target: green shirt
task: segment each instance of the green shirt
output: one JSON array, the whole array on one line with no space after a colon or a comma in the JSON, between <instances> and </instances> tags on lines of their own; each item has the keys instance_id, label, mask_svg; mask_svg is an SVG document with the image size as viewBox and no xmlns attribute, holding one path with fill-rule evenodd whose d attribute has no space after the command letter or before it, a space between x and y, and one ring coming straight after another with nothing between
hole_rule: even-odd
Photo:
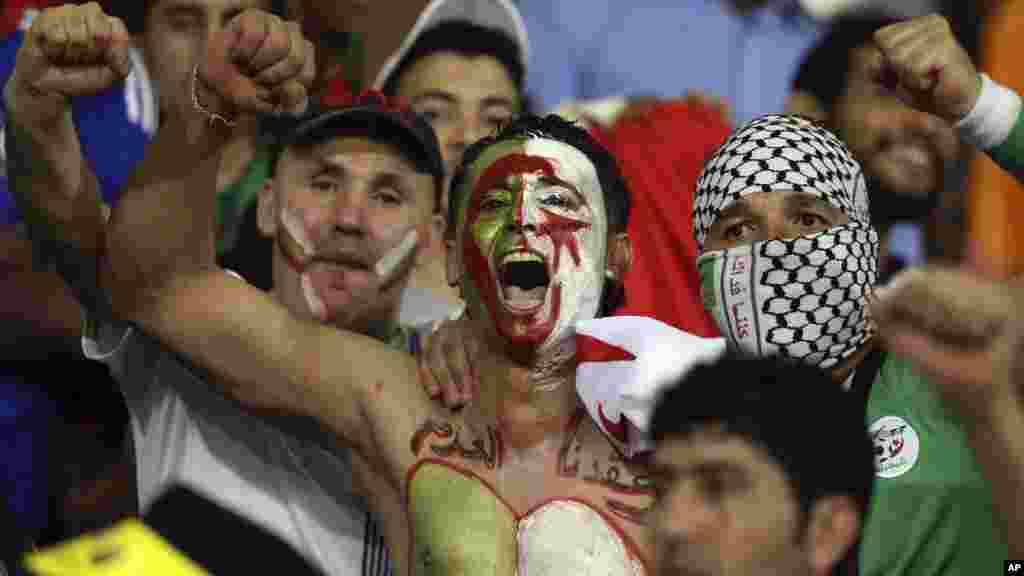
<instances>
[{"instance_id":1,"label":"green shirt","mask_svg":"<svg viewBox=\"0 0 1024 576\"><path fill-rule=\"evenodd\" d=\"M965 575L998 573L1008 557L1008 550L994 517L990 486L983 476L960 426L944 408L928 383L911 369L907 362L892 355L887 355L870 391L867 407L867 422L875 446L876 474L874 491L860 552L860 574L864 576L916 575Z\"/></svg>"}]
</instances>

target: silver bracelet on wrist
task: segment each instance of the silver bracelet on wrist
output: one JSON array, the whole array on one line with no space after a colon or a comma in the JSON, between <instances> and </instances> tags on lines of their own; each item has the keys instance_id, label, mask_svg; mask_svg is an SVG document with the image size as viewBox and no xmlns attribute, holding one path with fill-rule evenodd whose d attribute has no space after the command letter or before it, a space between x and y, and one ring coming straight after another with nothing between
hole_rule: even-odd
<instances>
[{"instance_id":1,"label":"silver bracelet on wrist","mask_svg":"<svg viewBox=\"0 0 1024 576\"><path fill-rule=\"evenodd\" d=\"M217 122L220 122L229 127L235 127L236 121L211 110L202 105L199 100L197 86L199 82L198 71L198 64L193 68L191 92L192 94L192 102L195 109L206 117L211 125Z\"/></svg>"}]
</instances>

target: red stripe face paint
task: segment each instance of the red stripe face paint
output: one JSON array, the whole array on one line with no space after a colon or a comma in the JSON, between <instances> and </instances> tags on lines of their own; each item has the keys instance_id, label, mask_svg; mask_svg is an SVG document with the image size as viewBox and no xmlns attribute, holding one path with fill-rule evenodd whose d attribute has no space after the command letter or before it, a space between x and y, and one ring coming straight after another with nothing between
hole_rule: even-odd
<instances>
[{"instance_id":1,"label":"red stripe face paint","mask_svg":"<svg viewBox=\"0 0 1024 576\"><path fill-rule=\"evenodd\" d=\"M479 173L466 204L461 236L463 261L478 300L474 302L470 292L470 304L485 307L498 333L513 342L543 347L572 336L571 327L576 319L595 316L599 304L606 260L607 224L603 195L592 163L578 150L558 141L535 138L522 141L509 141L496 144L478 159ZM547 281L542 290L538 285L536 266L543 266Z\"/></svg>"}]
</instances>

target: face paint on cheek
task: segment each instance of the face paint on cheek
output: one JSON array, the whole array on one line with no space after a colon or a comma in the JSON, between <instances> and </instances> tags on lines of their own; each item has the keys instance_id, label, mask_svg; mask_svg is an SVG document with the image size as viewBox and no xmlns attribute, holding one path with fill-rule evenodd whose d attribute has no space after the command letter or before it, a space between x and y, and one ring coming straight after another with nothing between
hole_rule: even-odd
<instances>
[{"instance_id":1,"label":"face paint on cheek","mask_svg":"<svg viewBox=\"0 0 1024 576\"><path fill-rule=\"evenodd\" d=\"M384 256L379 259L374 268L374 270L381 284L385 285L389 284L400 265L406 262L413 253L418 244L418 232L415 228L408 231L402 241L397 245L388 251Z\"/></svg>"},{"instance_id":2,"label":"face paint on cheek","mask_svg":"<svg viewBox=\"0 0 1024 576\"><path fill-rule=\"evenodd\" d=\"M301 273L306 268L316 252L313 242L307 230L307 226L304 219L297 211L286 208L281 211L279 231L275 242L285 259L294 270Z\"/></svg>"},{"instance_id":3,"label":"face paint on cheek","mask_svg":"<svg viewBox=\"0 0 1024 576\"><path fill-rule=\"evenodd\" d=\"M308 306L314 318L321 322L326 322L330 319L326 305L316 292L308 272L302 274L301 279L301 283L302 291Z\"/></svg>"},{"instance_id":4,"label":"face paint on cheek","mask_svg":"<svg viewBox=\"0 0 1024 576\"><path fill-rule=\"evenodd\" d=\"M538 235L550 237L554 247L553 268L557 271L560 265L560 258L563 247L567 248L577 268L581 263L581 258L579 244L577 238L577 233L590 228L590 224L545 211L545 221L538 226Z\"/></svg>"},{"instance_id":5,"label":"face paint on cheek","mask_svg":"<svg viewBox=\"0 0 1024 576\"><path fill-rule=\"evenodd\" d=\"M494 218L493 222L484 222L481 216L481 210L484 194L493 189L506 187L510 179L522 174L539 172L548 176L554 176L554 167L548 159L517 153L513 153L502 157L493 162L479 177L472 191L463 221L465 231L462 238L464 264L481 301L486 308L494 325L499 326L498 312L500 305L498 299L498 287L490 266L487 254L483 254L482 247L493 247L499 234L497 229L506 225L505 219L511 217L519 221L522 209L521 192L516 203L515 214Z\"/></svg>"}]
</instances>

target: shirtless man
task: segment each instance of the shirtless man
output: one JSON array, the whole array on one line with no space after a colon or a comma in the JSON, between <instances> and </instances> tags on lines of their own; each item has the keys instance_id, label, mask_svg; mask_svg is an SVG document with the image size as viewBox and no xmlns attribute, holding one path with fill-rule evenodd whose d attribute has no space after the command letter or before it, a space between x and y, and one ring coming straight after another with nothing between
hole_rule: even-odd
<instances>
[{"instance_id":1,"label":"shirtless man","mask_svg":"<svg viewBox=\"0 0 1024 576\"><path fill-rule=\"evenodd\" d=\"M371 503L380 510L380 494L404 499L404 516L384 515L385 524L409 525L414 548L396 560L400 570L423 574L646 574L651 556L650 535L641 517L653 498L642 469L622 460L609 442L580 411L573 379L573 324L598 312L606 271L624 269L628 262L628 240L624 234L629 202L612 160L585 133L555 117L526 117L468 151L453 188L450 216L457 232L450 244L450 280L460 283L475 330L489 345L479 362L479 402L454 415L434 406L422 389L414 360L365 337L296 319L272 299L217 269L211 254L199 262L164 251L142 255L125 241L114 241L110 259L115 307L172 347L233 384L226 388L243 402L316 417L378 469L390 485L371 488ZM140 258L165 264L168 274L134 269ZM216 86L224 99L233 97L223 85Z\"/></svg>"},{"instance_id":2,"label":"shirtless man","mask_svg":"<svg viewBox=\"0 0 1024 576\"><path fill-rule=\"evenodd\" d=\"M587 134L559 119L527 117L468 151L454 185L449 214L456 233L450 243L451 281L459 283L477 336L489 344L479 360L479 401L454 415L434 405L422 389L414 359L368 337L297 317L270 296L217 269L208 232L194 231L162 244L137 239L159 227L132 222L131 201L121 201L105 239L105 266L101 278L115 310L215 375L228 393L249 405L315 417L379 471L382 482L369 488L371 505L382 513L388 534L411 529L412 547L403 553L394 547L398 574L647 574L652 556L650 534L641 517L653 498L642 468L624 461L579 408L574 382L573 323L597 314L607 273L620 277L628 264L627 193L613 161ZM203 73L203 108L243 113L264 104L256 95L261 91L222 51ZM192 222L212 222L212 197L195 175L158 182L189 201L166 203L163 218L179 220L181 210L193 214ZM366 287L383 289L387 282L372 271L339 260L336 272ZM313 304L347 298L334 282L316 281L305 292ZM318 246L313 238L293 237L291 255L301 267ZM385 235L395 247L416 227L397 217ZM197 135L196 147L215 146L224 139L210 129ZM221 37L210 44L215 47L230 44Z\"/></svg>"}]
</instances>

